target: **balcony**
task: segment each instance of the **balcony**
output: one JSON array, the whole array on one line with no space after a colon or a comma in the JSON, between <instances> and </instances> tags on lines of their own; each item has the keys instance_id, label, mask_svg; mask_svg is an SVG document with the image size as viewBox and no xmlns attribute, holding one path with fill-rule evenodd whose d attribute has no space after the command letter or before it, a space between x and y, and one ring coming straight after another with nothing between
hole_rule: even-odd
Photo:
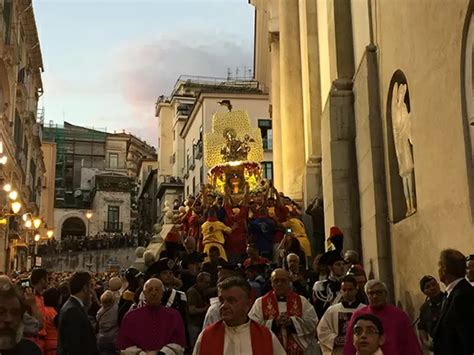
<instances>
[{"instance_id":1,"label":"balcony","mask_svg":"<svg viewBox=\"0 0 474 355\"><path fill-rule=\"evenodd\" d=\"M114 222L106 221L108 222L104 222L104 231L107 232L122 232L123 230L123 222Z\"/></svg>"}]
</instances>

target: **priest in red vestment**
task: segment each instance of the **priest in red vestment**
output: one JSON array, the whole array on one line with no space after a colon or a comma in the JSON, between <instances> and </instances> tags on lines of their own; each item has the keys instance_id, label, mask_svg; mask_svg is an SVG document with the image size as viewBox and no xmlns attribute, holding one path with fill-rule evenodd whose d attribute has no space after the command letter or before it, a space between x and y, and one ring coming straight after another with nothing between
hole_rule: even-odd
<instances>
[{"instance_id":1,"label":"priest in red vestment","mask_svg":"<svg viewBox=\"0 0 474 355\"><path fill-rule=\"evenodd\" d=\"M226 279L218 284L218 292L221 306L220 307L221 320L212 324L204 329L199 336L194 349L193 355L284 355L285 352L275 335L267 328L248 318L248 311L252 303L250 295L250 286L247 281L239 277L231 277Z\"/></svg>"},{"instance_id":2,"label":"priest in red vestment","mask_svg":"<svg viewBox=\"0 0 474 355\"><path fill-rule=\"evenodd\" d=\"M256 300L248 316L260 324L265 325L275 333L285 349L288 355L295 355L314 354L316 345L315 333L318 319L314 308L306 298L295 293L290 290L290 280L288 272L283 269L275 269L271 275L272 286L273 290Z\"/></svg>"}]
</instances>

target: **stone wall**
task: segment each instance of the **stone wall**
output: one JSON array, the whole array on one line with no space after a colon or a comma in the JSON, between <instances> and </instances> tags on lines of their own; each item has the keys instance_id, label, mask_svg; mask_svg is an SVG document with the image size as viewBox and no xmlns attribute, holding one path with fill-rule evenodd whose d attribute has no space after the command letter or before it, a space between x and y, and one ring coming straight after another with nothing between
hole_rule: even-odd
<instances>
[{"instance_id":1,"label":"stone wall","mask_svg":"<svg viewBox=\"0 0 474 355\"><path fill-rule=\"evenodd\" d=\"M125 269L132 265L136 259L135 252L135 248L126 248L122 249L114 249L100 250L81 252L67 252L52 256L47 256L42 258L42 265L51 271L66 271L89 270L93 272L103 272L113 268Z\"/></svg>"}]
</instances>

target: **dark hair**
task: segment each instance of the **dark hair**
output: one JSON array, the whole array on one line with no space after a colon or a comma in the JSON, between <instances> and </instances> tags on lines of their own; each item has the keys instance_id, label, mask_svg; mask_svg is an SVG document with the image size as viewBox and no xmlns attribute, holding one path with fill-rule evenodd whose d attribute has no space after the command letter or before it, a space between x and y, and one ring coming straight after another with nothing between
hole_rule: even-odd
<instances>
[{"instance_id":1,"label":"dark hair","mask_svg":"<svg viewBox=\"0 0 474 355\"><path fill-rule=\"evenodd\" d=\"M92 277L89 272L83 271L79 271L81 272L75 272L71 277L69 282L71 295L74 295L78 293L86 286L91 282L92 278Z\"/></svg>"},{"instance_id":2,"label":"dark hair","mask_svg":"<svg viewBox=\"0 0 474 355\"><path fill-rule=\"evenodd\" d=\"M360 315L356 317L353 323L353 329L359 320L364 320L372 322L376 327L380 336L384 335L384 329L383 325L381 321L378 317L373 314L367 313L369 314L366 314Z\"/></svg>"},{"instance_id":3,"label":"dark hair","mask_svg":"<svg viewBox=\"0 0 474 355\"><path fill-rule=\"evenodd\" d=\"M30 278L31 284L34 286L38 284L40 281L44 279L47 280L48 274L47 270L43 268L35 268L37 269L33 269Z\"/></svg>"},{"instance_id":4,"label":"dark hair","mask_svg":"<svg viewBox=\"0 0 474 355\"><path fill-rule=\"evenodd\" d=\"M344 276L341 280L341 285L344 282L348 282L353 284L356 289L357 287L357 282L355 278L351 275L348 275Z\"/></svg>"},{"instance_id":5,"label":"dark hair","mask_svg":"<svg viewBox=\"0 0 474 355\"><path fill-rule=\"evenodd\" d=\"M250 293L250 289L251 289L249 284L244 278L240 277L232 276L220 282L219 282L217 286L219 290L227 290L233 287L237 287L243 290L247 297L249 297Z\"/></svg>"},{"instance_id":6,"label":"dark hair","mask_svg":"<svg viewBox=\"0 0 474 355\"><path fill-rule=\"evenodd\" d=\"M429 275L426 275L422 277L420 281L420 288L423 293L424 291L427 283L433 280L437 281L436 280L433 276Z\"/></svg>"},{"instance_id":7,"label":"dark hair","mask_svg":"<svg viewBox=\"0 0 474 355\"><path fill-rule=\"evenodd\" d=\"M440 256L440 260L446 269L446 273L452 276L457 278L461 278L465 276L466 272L466 259L464 255L460 251L453 249L447 249L442 251Z\"/></svg>"},{"instance_id":8,"label":"dark hair","mask_svg":"<svg viewBox=\"0 0 474 355\"><path fill-rule=\"evenodd\" d=\"M215 246L211 246L209 249L209 253L212 252L216 251L219 252L220 255L220 250L217 246L213 245Z\"/></svg>"},{"instance_id":9,"label":"dark hair","mask_svg":"<svg viewBox=\"0 0 474 355\"><path fill-rule=\"evenodd\" d=\"M50 288L43 292L42 296L43 296L45 306L50 307L57 308L59 304L61 295L60 291L56 288Z\"/></svg>"}]
</instances>

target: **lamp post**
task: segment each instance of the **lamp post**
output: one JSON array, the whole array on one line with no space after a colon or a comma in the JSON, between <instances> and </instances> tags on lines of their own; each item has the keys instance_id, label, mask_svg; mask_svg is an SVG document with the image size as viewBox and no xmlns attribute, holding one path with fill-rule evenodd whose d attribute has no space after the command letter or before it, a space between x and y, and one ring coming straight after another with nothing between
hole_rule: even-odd
<instances>
[{"instance_id":1,"label":"lamp post","mask_svg":"<svg viewBox=\"0 0 474 355\"><path fill-rule=\"evenodd\" d=\"M93 215L93 213L89 211L89 212L86 213L86 217L88 222L87 231L87 236L89 239L90 235L90 221Z\"/></svg>"}]
</instances>

